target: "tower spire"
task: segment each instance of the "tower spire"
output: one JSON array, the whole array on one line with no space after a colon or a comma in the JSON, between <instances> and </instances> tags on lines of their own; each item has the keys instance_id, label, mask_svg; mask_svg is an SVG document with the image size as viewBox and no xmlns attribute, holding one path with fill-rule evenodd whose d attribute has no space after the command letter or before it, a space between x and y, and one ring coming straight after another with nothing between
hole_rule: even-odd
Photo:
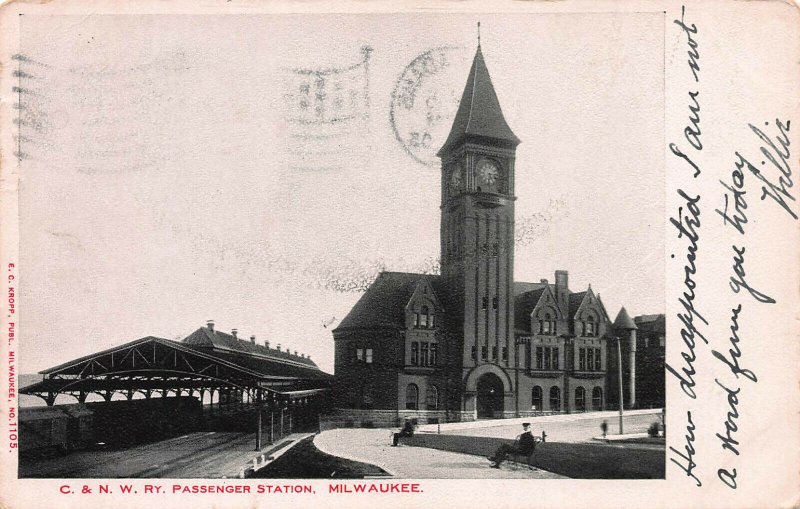
<instances>
[{"instance_id":1,"label":"tower spire","mask_svg":"<svg viewBox=\"0 0 800 509\"><path fill-rule=\"evenodd\" d=\"M477 38L478 46L480 49L481 44L480 33L480 21L478 21L477 24Z\"/></svg>"}]
</instances>

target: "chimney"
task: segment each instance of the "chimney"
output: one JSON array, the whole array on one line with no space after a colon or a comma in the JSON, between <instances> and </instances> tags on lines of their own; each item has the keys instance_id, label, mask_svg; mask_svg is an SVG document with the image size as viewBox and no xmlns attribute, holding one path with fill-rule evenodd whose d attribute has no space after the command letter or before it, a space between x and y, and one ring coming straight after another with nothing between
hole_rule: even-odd
<instances>
[{"instance_id":1,"label":"chimney","mask_svg":"<svg viewBox=\"0 0 800 509\"><path fill-rule=\"evenodd\" d=\"M546 284L548 284L548 280L546 279L541 279L540 282L542 284L548 285Z\"/></svg>"},{"instance_id":2,"label":"chimney","mask_svg":"<svg viewBox=\"0 0 800 509\"><path fill-rule=\"evenodd\" d=\"M237 333L238 335L238 329L232 329L231 333L234 338L238 339Z\"/></svg>"},{"instance_id":3,"label":"chimney","mask_svg":"<svg viewBox=\"0 0 800 509\"><path fill-rule=\"evenodd\" d=\"M294 356L297 356L298 354L297 350L294 351Z\"/></svg>"},{"instance_id":4,"label":"chimney","mask_svg":"<svg viewBox=\"0 0 800 509\"><path fill-rule=\"evenodd\" d=\"M567 297L568 299L568 271L564 270L555 270L555 293L557 302L566 310L568 306Z\"/></svg>"},{"instance_id":5,"label":"chimney","mask_svg":"<svg viewBox=\"0 0 800 509\"><path fill-rule=\"evenodd\" d=\"M256 342L256 337L255 335L251 335L250 338L251 343L255 344Z\"/></svg>"},{"instance_id":6,"label":"chimney","mask_svg":"<svg viewBox=\"0 0 800 509\"><path fill-rule=\"evenodd\" d=\"M280 353L281 349L281 345L279 344L277 344L277 351L279 351Z\"/></svg>"},{"instance_id":7,"label":"chimney","mask_svg":"<svg viewBox=\"0 0 800 509\"><path fill-rule=\"evenodd\" d=\"M214 320L207 320L207 328L211 331L213 332L214 330Z\"/></svg>"},{"instance_id":8,"label":"chimney","mask_svg":"<svg viewBox=\"0 0 800 509\"><path fill-rule=\"evenodd\" d=\"M567 290L568 288L568 271L564 270L556 270L555 273L556 288Z\"/></svg>"},{"instance_id":9,"label":"chimney","mask_svg":"<svg viewBox=\"0 0 800 509\"><path fill-rule=\"evenodd\" d=\"M269 340L266 340L265 343L266 348L270 349L270 344Z\"/></svg>"}]
</instances>

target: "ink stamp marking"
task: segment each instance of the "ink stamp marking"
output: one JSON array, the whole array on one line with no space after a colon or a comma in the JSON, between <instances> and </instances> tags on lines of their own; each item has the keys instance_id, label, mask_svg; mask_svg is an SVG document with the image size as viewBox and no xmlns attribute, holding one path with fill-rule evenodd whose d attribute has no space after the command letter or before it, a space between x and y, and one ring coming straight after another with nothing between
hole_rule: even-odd
<instances>
[{"instance_id":1,"label":"ink stamp marking","mask_svg":"<svg viewBox=\"0 0 800 509\"><path fill-rule=\"evenodd\" d=\"M460 47L444 46L428 50L416 57L404 70L397 82L392 95L390 111L390 122L396 138L405 152L419 163L434 167L438 166L440 160L434 155L444 142L458 107L460 92L453 87L453 83L459 83L463 76L456 76L461 65L466 59L464 49Z\"/></svg>"},{"instance_id":2,"label":"ink stamp marking","mask_svg":"<svg viewBox=\"0 0 800 509\"><path fill-rule=\"evenodd\" d=\"M364 141L369 115L370 96L369 87L369 62L373 49L369 46L362 46L361 57L357 62L343 66L318 68L298 68L286 69L283 98L285 120L287 131L286 148L288 168L291 173L340 170L344 161L340 156L344 153L364 149Z\"/></svg>"}]
</instances>

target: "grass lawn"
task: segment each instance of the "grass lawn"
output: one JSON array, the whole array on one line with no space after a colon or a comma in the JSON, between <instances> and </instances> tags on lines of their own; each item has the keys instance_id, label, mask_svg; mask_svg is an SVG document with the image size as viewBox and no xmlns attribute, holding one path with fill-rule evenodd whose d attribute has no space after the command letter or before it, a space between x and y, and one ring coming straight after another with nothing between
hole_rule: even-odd
<instances>
[{"instance_id":1,"label":"grass lawn","mask_svg":"<svg viewBox=\"0 0 800 509\"><path fill-rule=\"evenodd\" d=\"M313 437L309 437L300 442L284 454L265 467L248 477L257 478L300 478L313 479L330 478L361 479L367 476L375 476L388 475L385 471L374 465L339 458L319 451L313 444Z\"/></svg>"},{"instance_id":2,"label":"grass lawn","mask_svg":"<svg viewBox=\"0 0 800 509\"><path fill-rule=\"evenodd\" d=\"M663 445L621 444L616 445L601 443L570 443L546 442L538 444L531 460L531 465L546 471L572 478L595 479L665 479L665 467L666 457ZM486 457L494 452L501 443L512 444L511 440L490 437L426 434L418 433L406 441L408 445L426 447Z\"/></svg>"}]
</instances>

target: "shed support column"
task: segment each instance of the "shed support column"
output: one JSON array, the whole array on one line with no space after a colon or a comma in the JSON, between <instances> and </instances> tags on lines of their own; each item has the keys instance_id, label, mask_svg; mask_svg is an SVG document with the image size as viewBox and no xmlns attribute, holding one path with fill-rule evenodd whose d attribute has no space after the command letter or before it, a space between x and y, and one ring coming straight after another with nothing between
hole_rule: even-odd
<instances>
[{"instance_id":1,"label":"shed support column","mask_svg":"<svg viewBox=\"0 0 800 509\"><path fill-rule=\"evenodd\" d=\"M261 398L261 394L259 390L256 397L257 424L256 437L256 451L260 451L262 446L262 415Z\"/></svg>"}]
</instances>

